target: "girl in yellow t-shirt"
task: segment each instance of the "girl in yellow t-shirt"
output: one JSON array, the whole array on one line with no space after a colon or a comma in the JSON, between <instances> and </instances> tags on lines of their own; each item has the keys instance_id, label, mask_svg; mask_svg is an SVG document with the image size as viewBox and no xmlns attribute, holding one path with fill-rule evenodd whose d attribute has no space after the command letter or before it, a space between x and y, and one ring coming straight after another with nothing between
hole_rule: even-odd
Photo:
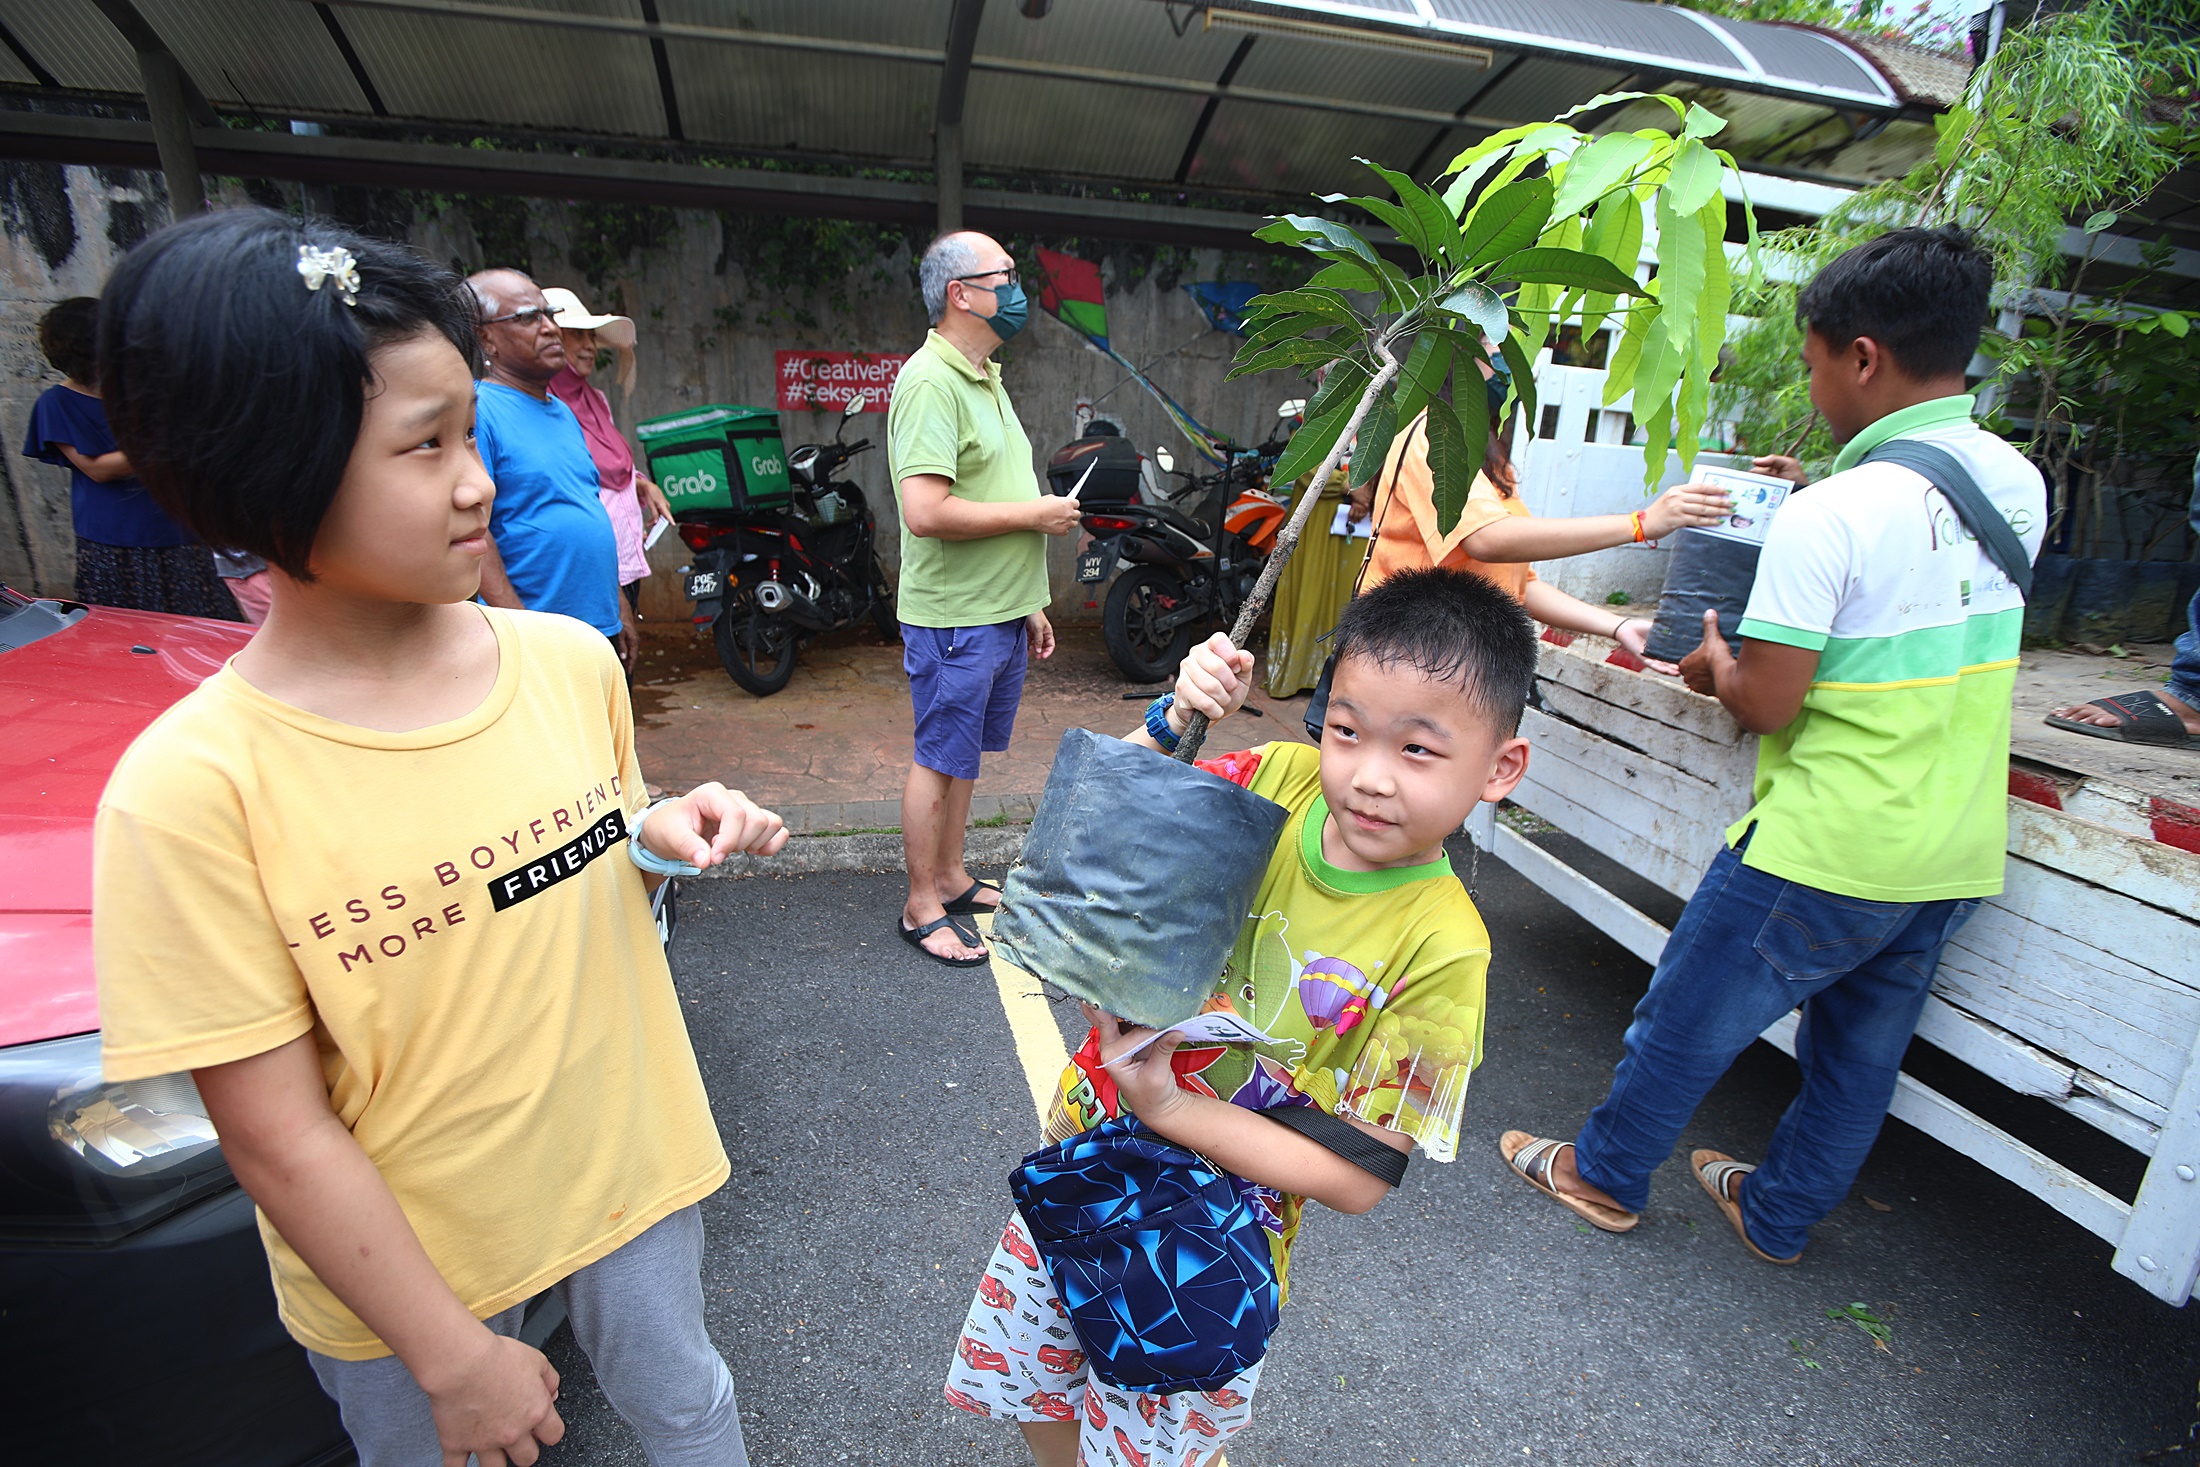
<instances>
[{"instance_id":1,"label":"girl in yellow t-shirt","mask_svg":"<svg viewBox=\"0 0 2200 1467\"><path fill-rule=\"evenodd\" d=\"M363 1463L528 1462L562 1435L555 1370L515 1335L529 1297L557 1289L608 1394L658 1459L745 1463L731 1379L703 1330L698 1203L728 1171L652 918L651 895L667 876L785 843L780 819L717 783L647 807L624 680L607 640L569 618L477 606L494 490L473 445L476 338L550 330L539 304L484 323L464 283L410 250L262 210L232 210L170 226L133 250L110 280L102 323L106 396L118 438L162 508L206 544L258 554L273 567L272 609L252 642L144 732L116 767L95 823L94 945L107 1079L190 1072L235 1176L257 1205L282 1319L340 1409Z\"/></svg>"}]
</instances>

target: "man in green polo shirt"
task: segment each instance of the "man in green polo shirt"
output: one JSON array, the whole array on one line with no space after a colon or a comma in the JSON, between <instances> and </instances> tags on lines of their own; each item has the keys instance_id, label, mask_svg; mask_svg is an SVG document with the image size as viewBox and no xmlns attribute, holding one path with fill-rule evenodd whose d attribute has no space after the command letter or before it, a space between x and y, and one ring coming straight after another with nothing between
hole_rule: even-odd
<instances>
[{"instance_id":1,"label":"man in green polo shirt","mask_svg":"<svg viewBox=\"0 0 2200 1467\"><path fill-rule=\"evenodd\" d=\"M1031 449L991 356L1025 324L1027 303L1011 257L992 238L961 231L935 239L920 261L920 287L934 328L895 380L887 422L889 465L900 508L902 561L897 597L914 713L914 757L901 804L910 896L896 923L903 940L949 966L982 966L988 958L972 918L998 904L998 889L971 878L964 864L964 836L981 753L1007 750L1029 656L1050 657L1055 637L1044 610L1050 600L1044 537L1071 533L1080 523L1076 498L1041 495Z\"/></svg>"},{"instance_id":2,"label":"man in green polo shirt","mask_svg":"<svg viewBox=\"0 0 2200 1467\"><path fill-rule=\"evenodd\" d=\"M1800 1005L1801 1089L1755 1167L1709 1149L1691 1153L1691 1171L1754 1256L1773 1263L1795 1263L1813 1225L1845 1198L1878 1133L1944 946L1982 899L2003 889L2011 703L2024 599L1931 480L1903 464L1863 459L1891 438L1918 440L1954 458L2033 557L2045 531L2046 492L2039 469L1974 422L1964 377L1988 312L1991 263L1958 231L1893 230L1836 258L1799 297L1812 399L1842 448L1833 475L1792 495L1770 526L1734 652L1707 614L1704 645L1681 663L1682 676L1761 737L1751 809L1733 826L1675 926L1629 1029L1610 1093L1570 1143L1507 1131L1499 1149L1526 1180L1601 1229L1627 1232L1640 1219L1652 1171L1665 1162L1704 1095L1762 1029Z\"/></svg>"}]
</instances>

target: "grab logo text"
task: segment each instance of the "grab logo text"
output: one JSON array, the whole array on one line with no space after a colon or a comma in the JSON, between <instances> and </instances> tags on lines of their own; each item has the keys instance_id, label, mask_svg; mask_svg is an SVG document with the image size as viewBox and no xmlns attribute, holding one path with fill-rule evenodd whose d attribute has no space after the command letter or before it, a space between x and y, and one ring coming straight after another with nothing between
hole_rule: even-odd
<instances>
[{"instance_id":1,"label":"grab logo text","mask_svg":"<svg viewBox=\"0 0 2200 1467\"><path fill-rule=\"evenodd\" d=\"M708 495L716 492L721 487L716 476L706 471L699 471L693 474L668 476L663 487L667 490L669 497L688 497Z\"/></svg>"}]
</instances>

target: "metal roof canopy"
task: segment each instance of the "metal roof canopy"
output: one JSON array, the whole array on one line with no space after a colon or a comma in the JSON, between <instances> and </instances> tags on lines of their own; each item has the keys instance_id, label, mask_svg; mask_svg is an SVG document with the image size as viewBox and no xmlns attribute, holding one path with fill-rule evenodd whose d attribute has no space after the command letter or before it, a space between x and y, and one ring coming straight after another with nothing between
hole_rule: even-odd
<instances>
[{"instance_id":1,"label":"metal roof canopy","mask_svg":"<svg viewBox=\"0 0 2200 1467\"><path fill-rule=\"evenodd\" d=\"M1242 213L1054 193L962 188L965 173L1017 182L1041 177L1241 203L1246 212L1359 183L1354 153L1425 172L1488 131L1552 116L1609 89L1716 89L1738 122L1722 140L1751 166L1861 182L1929 146L1929 103L1907 95L1859 49L1810 29L1725 20L1638 0L994 0L741 0L573 0L0 0L0 84L17 96L145 98L153 126L0 110L0 154L143 167L157 154L183 211L197 199L196 172L765 208L1047 230L1246 244ZM922 169L934 184L422 143L405 135L470 129L554 135L578 148L765 154L790 162ZM215 107L234 118L319 120L354 135L321 137L213 126Z\"/></svg>"}]
</instances>

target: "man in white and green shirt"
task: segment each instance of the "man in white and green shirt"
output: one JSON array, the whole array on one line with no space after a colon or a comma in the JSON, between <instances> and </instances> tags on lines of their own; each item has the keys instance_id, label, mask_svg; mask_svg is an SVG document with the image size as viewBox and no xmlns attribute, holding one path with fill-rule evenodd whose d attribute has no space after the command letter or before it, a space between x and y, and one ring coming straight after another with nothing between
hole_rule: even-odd
<instances>
[{"instance_id":1,"label":"man in white and green shirt","mask_svg":"<svg viewBox=\"0 0 2200 1467\"><path fill-rule=\"evenodd\" d=\"M1707 613L1704 644L1682 663L1682 676L1761 737L1752 808L1735 824L1674 929L1628 1033L1610 1094L1570 1144L1508 1134L1506 1155L1530 1182L1608 1231L1631 1229L1646 1203L1650 1173L1665 1161L1703 1096L1760 1031L1800 1004L1802 1088L1755 1167L1700 1149L1690 1167L1753 1254L1774 1263L1796 1262L1813 1225L1844 1198L1877 1135L1944 945L1982 898L2002 891L2011 703L2023 621L2023 596L1928 478L1906 466L1862 459L1891 438L1918 439L1952 455L2035 557L2047 518L2043 477L2014 448L1975 426L1964 374L1988 313L1989 261L1957 232L1902 229L1855 248L1829 265L1800 295L1813 402L1843 445L1832 476L1790 497L1768 533L1735 653Z\"/></svg>"}]
</instances>

